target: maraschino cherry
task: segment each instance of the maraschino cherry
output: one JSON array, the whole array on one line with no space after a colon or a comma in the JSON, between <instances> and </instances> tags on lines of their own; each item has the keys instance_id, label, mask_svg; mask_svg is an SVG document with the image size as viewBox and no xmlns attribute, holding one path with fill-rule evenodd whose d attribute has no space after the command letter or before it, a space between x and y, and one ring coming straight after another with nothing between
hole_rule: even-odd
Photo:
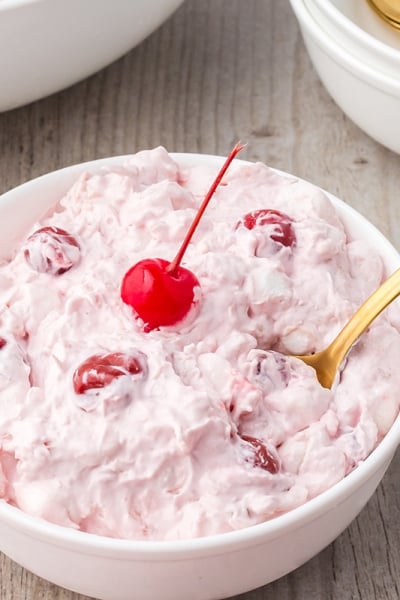
<instances>
[{"instance_id":1,"label":"maraschino cherry","mask_svg":"<svg viewBox=\"0 0 400 600\"><path fill-rule=\"evenodd\" d=\"M128 270L123 279L121 287L121 297L124 302L132 307L145 324L145 331L150 331L159 327L173 325L182 320L188 313L195 301L195 288L200 287L200 283L194 273L180 265L182 259L194 233L209 203L223 176L234 158L245 146L238 143L230 153L205 197L194 219L176 256L172 262L159 258L149 258L140 261Z\"/></svg>"},{"instance_id":2,"label":"maraschino cherry","mask_svg":"<svg viewBox=\"0 0 400 600\"><path fill-rule=\"evenodd\" d=\"M141 352L135 351L128 354L127 353L117 352L106 354L99 354L88 357L75 371L73 375L73 384L76 394L83 394L89 390L106 387L115 379L125 375L129 375L136 378L147 376L147 361L145 355Z\"/></svg>"},{"instance_id":3,"label":"maraschino cherry","mask_svg":"<svg viewBox=\"0 0 400 600\"><path fill-rule=\"evenodd\" d=\"M241 439L251 445L254 450L254 455L252 460L254 467L259 467L273 474L277 473L279 470L279 462L276 456L275 457L262 441L257 438L251 436L245 435L241 435Z\"/></svg>"},{"instance_id":4,"label":"maraschino cherry","mask_svg":"<svg viewBox=\"0 0 400 600\"><path fill-rule=\"evenodd\" d=\"M286 214L274 209L260 209L247 214L239 220L236 226L236 229L241 226L251 230L257 227L269 226L270 230L270 238L274 241L284 246L288 247L293 246L296 242L296 238L292 223L292 219Z\"/></svg>"},{"instance_id":5,"label":"maraschino cherry","mask_svg":"<svg viewBox=\"0 0 400 600\"><path fill-rule=\"evenodd\" d=\"M79 262L80 258L80 247L76 238L68 232L63 229L52 226L46 226L37 230L29 236L24 245L24 256L27 262L32 269L40 273L46 273L58 276L66 272Z\"/></svg>"}]
</instances>

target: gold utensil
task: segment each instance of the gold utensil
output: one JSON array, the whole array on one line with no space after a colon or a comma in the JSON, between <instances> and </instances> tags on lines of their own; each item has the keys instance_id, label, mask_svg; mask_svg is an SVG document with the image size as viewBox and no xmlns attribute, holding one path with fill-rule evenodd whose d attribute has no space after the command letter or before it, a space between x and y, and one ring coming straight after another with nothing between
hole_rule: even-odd
<instances>
[{"instance_id":1,"label":"gold utensil","mask_svg":"<svg viewBox=\"0 0 400 600\"><path fill-rule=\"evenodd\" d=\"M400 0L367 0L375 12L383 19L388 23L395 28L400 29Z\"/></svg>"},{"instance_id":2,"label":"gold utensil","mask_svg":"<svg viewBox=\"0 0 400 600\"><path fill-rule=\"evenodd\" d=\"M337 371L345 357L355 342L377 316L396 298L400 295L400 269L398 269L365 301L347 323L330 345L324 350L311 355L297 356L300 359L315 369L318 380L323 387L331 388Z\"/></svg>"}]
</instances>

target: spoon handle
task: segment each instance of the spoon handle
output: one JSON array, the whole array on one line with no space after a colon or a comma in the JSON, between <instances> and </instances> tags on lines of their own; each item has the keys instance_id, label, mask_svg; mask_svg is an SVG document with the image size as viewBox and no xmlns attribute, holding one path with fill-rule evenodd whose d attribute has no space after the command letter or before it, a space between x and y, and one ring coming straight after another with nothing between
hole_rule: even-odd
<instances>
[{"instance_id":1,"label":"spoon handle","mask_svg":"<svg viewBox=\"0 0 400 600\"><path fill-rule=\"evenodd\" d=\"M400 269L398 269L373 293L367 299L359 308L330 345L329 348L330 353L338 358L338 365L343 360L348 351L373 320L400 294Z\"/></svg>"}]
</instances>

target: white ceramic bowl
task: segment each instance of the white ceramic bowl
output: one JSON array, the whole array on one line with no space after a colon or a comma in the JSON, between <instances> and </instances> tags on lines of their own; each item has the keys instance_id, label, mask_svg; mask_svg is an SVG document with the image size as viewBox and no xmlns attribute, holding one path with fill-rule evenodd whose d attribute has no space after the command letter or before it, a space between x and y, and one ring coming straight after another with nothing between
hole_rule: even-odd
<instances>
[{"instance_id":1,"label":"white ceramic bowl","mask_svg":"<svg viewBox=\"0 0 400 600\"><path fill-rule=\"evenodd\" d=\"M28 515L0 500L0 550L31 571L55 583L80 593L106 600L213 600L238 594L265 584L295 569L321 550L338 536L358 514L375 490L391 460L400 440L400 416L377 449L355 470L339 483L304 505L271 521L238 531L198 539L179 541L130 541L106 538L61 527ZM74 166L43 176L0 196L0 253L4 258L10 251L10 247L69 187L84 169L95 173L104 165L120 165L125 157L116 157ZM365 238L379 250L390 272L400 265L400 256L390 243L367 221L350 207L330 195L352 238ZM188 154L175 156L181 164L209 163L218 167L224 162L222 158Z\"/></svg>"},{"instance_id":2,"label":"white ceramic bowl","mask_svg":"<svg viewBox=\"0 0 400 600\"><path fill-rule=\"evenodd\" d=\"M400 33L387 24L375 13L366 0L316 0L305 0L305 4L312 16L326 32L352 54L379 71L400 80Z\"/></svg>"},{"instance_id":3,"label":"white ceramic bowl","mask_svg":"<svg viewBox=\"0 0 400 600\"><path fill-rule=\"evenodd\" d=\"M400 77L395 78L385 74L379 69L353 55L336 40L311 14L305 4L305 0L290 0L291 4L300 26L305 44L314 66L321 80L332 97L350 119L375 140L395 152L400 153Z\"/></svg>"},{"instance_id":4,"label":"white ceramic bowl","mask_svg":"<svg viewBox=\"0 0 400 600\"><path fill-rule=\"evenodd\" d=\"M181 4L183 0L112 0L0 0L0 111L11 109L56 92L90 75L119 57L140 42L155 29Z\"/></svg>"}]
</instances>

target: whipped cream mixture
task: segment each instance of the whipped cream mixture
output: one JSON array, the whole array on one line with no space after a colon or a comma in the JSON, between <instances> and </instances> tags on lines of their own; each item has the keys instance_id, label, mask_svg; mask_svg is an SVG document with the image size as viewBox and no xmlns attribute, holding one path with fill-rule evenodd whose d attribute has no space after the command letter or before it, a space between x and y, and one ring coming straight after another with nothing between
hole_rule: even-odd
<instances>
[{"instance_id":1,"label":"whipped cream mixture","mask_svg":"<svg viewBox=\"0 0 400 600\"><path fill-rule=\"evenodd\" d=\"M399 318L394 306L379 317L353 349L333 391L320 387L312 368L287 355L313 352L326 346L357 307L386 277L380 257L366 242L349 240L332 204L323 192L310 184L279 175L262 164L231 166L210 204L182 262L200 281L195 303L184 321L149 331L120 296L121 281L128 268L143 258L173 259L194 216L218 169L214 165L180 168L163 148L137 153L123 167L81 176L64 199L55 198L54 212L35 225L10 263L0 266L0 497L26 512L65 526L112 537L135 539L181 539L225 532L265 521L302 504L342 479L369 455L389 429L399 410L400 360ZM284 227L267 221L265 208L276 212Z\"/></svg>"}]
</instances>

